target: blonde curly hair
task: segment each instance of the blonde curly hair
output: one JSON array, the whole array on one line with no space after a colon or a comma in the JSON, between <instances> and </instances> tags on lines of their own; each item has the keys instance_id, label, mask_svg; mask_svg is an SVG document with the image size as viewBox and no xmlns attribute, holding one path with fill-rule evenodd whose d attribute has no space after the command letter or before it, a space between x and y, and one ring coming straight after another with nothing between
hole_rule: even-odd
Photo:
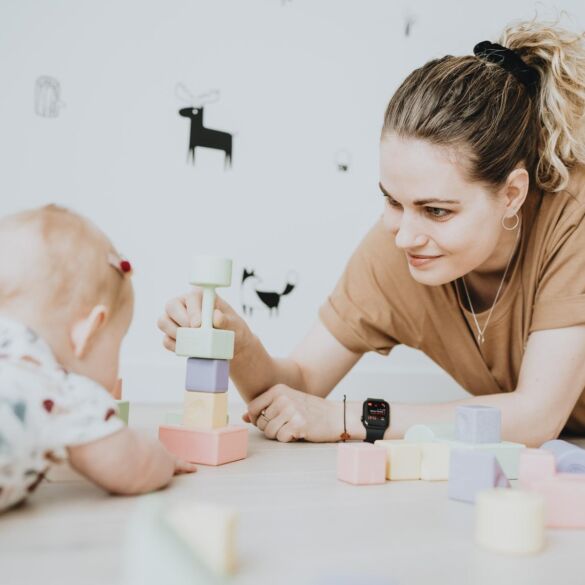
<instances>
[{"instance_id":1,"label":"blonde curly hair","mask_svg":"<svg viewBox=\"0 0 585 585\"><path fill-rule=\"evenodd\" d=\"M536 18L530 21L513 23L505 28L497 43L516 52L524 62L538 72L539 79L536 92L532 92L514 76L499 65L474 56L448 56L433 60L412 72L403 82L390 100L385 114L382 134L395 133L401 137L424 139L434 144L451 148L464 154L463 164L468 180L480 182L495 190L503 184L511 171L520 164L524 164L529 174L532 187L549 192L559 192L567 187L571 168L585 163L585 33L574 33L559 27L557 22L539 22Z\"/></svg>"}]
</instances>

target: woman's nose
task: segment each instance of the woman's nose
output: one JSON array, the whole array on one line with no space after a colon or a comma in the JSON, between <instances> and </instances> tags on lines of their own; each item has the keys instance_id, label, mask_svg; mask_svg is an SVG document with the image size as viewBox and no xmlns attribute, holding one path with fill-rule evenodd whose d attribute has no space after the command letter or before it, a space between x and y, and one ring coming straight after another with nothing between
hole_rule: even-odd
<instances>
[{"instance_id":1,"label":"woman's nose","mask_svg":"<svg viewBox=\"0 0 585 585\"><path fill-rule=\"evenodd\" d=\"M425 244L427 239L425 235L418 229L417 222L407 218L406 219L404 213L401 219L397 223L393 230L396 246L402 249L411 249L419 247Z\"/></svg>"}]
</instances>

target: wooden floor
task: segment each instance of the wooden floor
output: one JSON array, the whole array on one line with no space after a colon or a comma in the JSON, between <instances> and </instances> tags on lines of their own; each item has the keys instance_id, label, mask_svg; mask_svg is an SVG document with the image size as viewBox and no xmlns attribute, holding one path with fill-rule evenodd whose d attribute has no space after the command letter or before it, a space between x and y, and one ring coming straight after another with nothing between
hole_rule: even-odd
<instances>
[{"instance_id":1,"label":"wooden floor","mask_svg":"<svg viewBox=\"0 0 585 585\"><path fill-rule=\"evenodd\" d=\"M157 507L194 499L232 506L240 511L238 572L228 583L263 585L345 584L338 575L355 575L355 584L432 585L515 583L528 585L583 582L583 554L585 550L585 531L547 530L547 549L537 556L519 558L497 555L477 548L473 543L474 507L447 499L447 482L389 482L381 486L354 487L335 480L336 445L281 444L267 440L251 427L248 459L217 468L201 466L195 475L178 477L167 490L144 497L109 497L84 480L42 484L29 503L0 517L0 584L5 585L127 585L204 583L195 564L175 542L157 532L160 528L151 518ZM165 406L132 404L130 424L153 432L164 419Z\"/></svg>"}]
</instances>

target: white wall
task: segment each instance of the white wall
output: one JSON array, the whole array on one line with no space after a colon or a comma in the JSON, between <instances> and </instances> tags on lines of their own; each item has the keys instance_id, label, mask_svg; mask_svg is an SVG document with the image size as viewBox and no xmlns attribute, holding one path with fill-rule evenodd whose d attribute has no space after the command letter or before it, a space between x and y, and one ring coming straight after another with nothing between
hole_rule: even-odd
<instances>
[{"instance_id":1,"label":"white wall","mask_svg":"<svg viewBox=\"0 0 585 585\"><path fill-rule=\"evenodd\" d=\"M248 322L274 354L286 354L299 341L316 316L318 308L335 283L351 251L381 211L382 201L377 190L377 144L384 108L393 91L413 68L444 54L471 54L474 44L487 38L494 40L510 20L532 18L536 7L543 18L557 13L551 8L566 9L572 18L563 24L581 30L585 9L579 1L540 2L495 0L487 2L251 0L120 1L116 2L0 0L0 214L55 201L86 214L102 227L135 265L136 314L122 354L126 394L130 399L181 400L184 361L163 351L155 323L167 299L187 288L192 256L202 252L234 258L234 285L222 295L237 308L242 267L250 266L263 276L265 288L281 290L290 269L299 273L298 288L282 299L279 317L256 313ZM347 390L354 396L384 392L389 384L400 399L449 398L460 392L454 382L418 352L401 347L388 358L367 355L337 391ZM205 108L205 126L235 133L233 168L224 172L222 152L198 148L196 166L186 162L189 122L176 113L185 105L176 95L176 84L183 83L195 95L217 88L221 99ZM53 119L34 114L34 81L43 74L60 80L62 107ZM352 153L349 172L338 172L334 157L341 148ZM414 19L410 35L404 33L407 18Z\"/></svg>"}]
</instances>

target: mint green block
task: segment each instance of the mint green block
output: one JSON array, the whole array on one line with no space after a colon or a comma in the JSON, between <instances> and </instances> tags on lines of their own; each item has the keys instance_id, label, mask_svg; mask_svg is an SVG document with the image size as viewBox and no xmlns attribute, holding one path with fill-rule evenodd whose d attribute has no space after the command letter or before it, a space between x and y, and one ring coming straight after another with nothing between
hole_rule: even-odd
<instances>
[{"instance_id":1,"label":"mint green block","mask_svg":"<svg viewBox=\"0 0 585 585\"><path fill-rule=\"evenodd\" d=\"M182 411L169 411L165 413L164 422L165 425L176 425L178 426L182 424Z\"/></svg>"},{"instance_id":2,"label":"mint green block","mask_svg":"<svg viewBox=\"0 0 585 585\"><path fill-rule=\"evenodd\" d=\"M448 444L451 449L464 449L473 450L491 453L495 455L501 467L508 479L517 479L518 475L519 459L521 451L525 448L525 445L511 442L489 443L470 443L459 441L438 438L437 442Z\"/></svg>"},{"instance_id":3,"label":"mint green block","mask_svg":"<svg viewBox=\"0 0 585 585\"><path fill-rule=\"evenodd\" d=\"M180 327L177 331L175 354L179 356L196 358L219 359L232 359L234 352L235 333L233 331L216 329L210 327L188 328Z\"/></svg>"},{"instance_id":4,"label":"mint green block","mask_svg":"<svg viewBox=\"0 0 585 585\"><path fill-rule=\"evenodd\" d=\"M437 423L433 424L417 424L409 427L404 436L404 440L408 442L432 442L439 439L446 439L455 440L455 425L451 423Z\"/></svg>"},{"instance_id":5,"label":"mint green block","mask_svg":"<svg viewBox=\"0 0 585 585\"><path fill-rule=\"evenodd\" d=\"M128 401L121 400L117 400L117 416L122 420L123 420L126 425L128 425L129 421L130 406Z\"/></svg>"}]
</instances>

